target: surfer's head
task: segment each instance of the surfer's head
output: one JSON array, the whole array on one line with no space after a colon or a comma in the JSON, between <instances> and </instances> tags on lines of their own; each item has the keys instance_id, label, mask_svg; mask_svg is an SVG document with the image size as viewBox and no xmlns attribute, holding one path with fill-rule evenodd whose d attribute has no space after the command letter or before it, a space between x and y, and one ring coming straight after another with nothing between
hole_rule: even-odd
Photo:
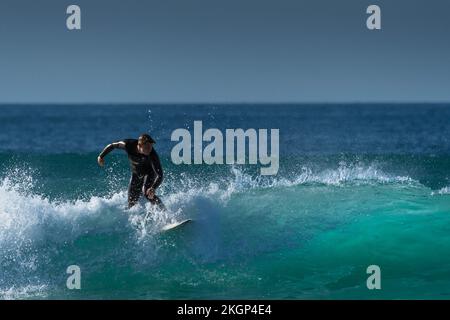
<instances>
[{"instance_id":1,"label":"surfer's head","mask_svg":"<svg viewBox=\"0 0 450 320\"><path fill-rule=\"evenodd\" d=\"M149 155L152 150L153 145L155 142L150 136L150 135L143 133L145 134L141 134L138 139L138 144L137 149L138 147L138 152L147 155Z\"/></svg>"}]
</instances>

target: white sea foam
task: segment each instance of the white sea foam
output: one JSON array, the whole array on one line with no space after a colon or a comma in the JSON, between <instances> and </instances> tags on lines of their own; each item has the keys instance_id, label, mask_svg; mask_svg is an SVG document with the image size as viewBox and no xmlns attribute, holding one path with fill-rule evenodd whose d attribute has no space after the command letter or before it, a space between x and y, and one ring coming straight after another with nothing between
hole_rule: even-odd
<instances>
[{"instance_id":1,"label":"white sea foam","mask_svg":"<svg viewBox=\"0 0 450 320\"><path fill-rule=\"evenodd\" d=\"M437 191L432 193L432 195L449 195L450 193L450 187L446 186L448 187L445 187Z\"/></svg>"},{"instance_id":2,"label":"white sea foam","mask_svg":"<svg viewBox=\"0 0 450 320\"><path fill-rule=\"evenodd\" d=\"M39 298L44 299L47 295L47 285L25 285L27 286L17 287L13 286L6 289L0 289L0 300L9 300L26 299L31 297L34 299Z\"/></svg>"}]
</instances>

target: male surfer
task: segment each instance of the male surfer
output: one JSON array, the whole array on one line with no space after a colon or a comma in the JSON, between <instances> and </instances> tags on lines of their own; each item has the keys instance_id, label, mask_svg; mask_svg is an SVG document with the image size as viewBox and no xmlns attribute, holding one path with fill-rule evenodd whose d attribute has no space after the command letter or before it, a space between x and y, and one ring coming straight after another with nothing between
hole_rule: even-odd
<instances>
[{"instance_id":1,"label":"male surfer","mask_svg":"<svg viewBox=\"0 0 450 320\"><path fill-rule=\"evenodd\" d=\"M100 166L104 166L104 157L114 149L122 149L127 152L132 174L128 189L128 207L130 208L136 204L140 197L141 193L153 204L157 204L160 208L165 209L162 201L156 196L155 191L163 181L163 172L159 158L153 146L156 142L147 134L143 134L137 139L127 139L109 144L103 150L98 157L97 161Z\"/></svg>"}]
</instances>

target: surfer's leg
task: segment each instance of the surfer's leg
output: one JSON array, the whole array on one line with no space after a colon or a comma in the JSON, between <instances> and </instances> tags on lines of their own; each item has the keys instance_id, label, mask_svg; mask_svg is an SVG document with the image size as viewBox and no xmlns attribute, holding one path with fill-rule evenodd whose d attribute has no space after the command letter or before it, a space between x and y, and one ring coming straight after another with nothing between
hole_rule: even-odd
<instances>
[{"instance_id":1,"label":"surfer's leg","mask_svg":"<svg viewBox=\"0 0 450 320\"><path fill-rule=\"evenodd\" d=\"M159 197L155 195L151 201L149 198L149 200L152 204L156 204L158 206L160 210L166 210L166 207L165 206Z\"/></svg>"},{"instance_id":2,"label":"surfer's leg","mask_svg":"<svg viewBox=\"0 0 450 320\"><path fill-rule=\"evenodd\" d=\"M129 183L128 190L128 208L130 208L134 206L138 201L140 197L141 193L141 189L143 184L143 179L138 177L136 174L132 174L132 176Z\"/></svg>"}]
</instances>

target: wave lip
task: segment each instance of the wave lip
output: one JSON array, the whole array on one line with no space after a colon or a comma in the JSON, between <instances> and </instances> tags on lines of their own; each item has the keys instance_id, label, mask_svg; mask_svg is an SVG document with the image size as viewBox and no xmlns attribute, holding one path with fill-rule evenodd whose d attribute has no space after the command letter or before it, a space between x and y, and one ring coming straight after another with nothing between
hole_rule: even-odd
<instances>
[{"instance_id":1,"label":"wave lip","mask_svg":"<svg viewBox=\"0 0 450 320\"><path fill-rule=\"evenodd\" d=\"M362 184L379 183L410 183L414 180L406 176L399 176L389 175L383 172L383 171L372 165L368 166L346 165L345 163L341 163L339 167L340 168L323 171L317 174L313 174L312 171L307 168L303 168L303 173L295 180L297 184L312 183L317 183L336 186L337 185L342 185L348 183Z\"/></svg>"},{"instance_id":2,"label":"wave lip","mask_svg":"<svg viewBox=\"0 0 450 320\"><path fill-rule=\"evenodd\" d=\"M450 195L450 186L446 186L448 187L445 187L441 189L436 192L431 193L434 195L438 194L439 195Z\"/></svg>"},{"instance_id":3,"label":"wave lip","mask_svg":"<svg viewBox=\"0 0 450 320\"><path fill-rule=\"evenodd\" d=\"M259 188L288 187L300 185L317 184L332 186L359 185L382 184L389 184L393 183L402 184L415 184L419 182L407 176L390 175L385 173L374 165L356 165L340 163L338 168L334 169L327 169L320 171L314 171L309 167L303 166L300 172L291 172L288 177L270 177L268 178L254 177L233 166L231 170L234 178L229 185L230 190L235 191Z\"/></svg>"}]
</instances>

